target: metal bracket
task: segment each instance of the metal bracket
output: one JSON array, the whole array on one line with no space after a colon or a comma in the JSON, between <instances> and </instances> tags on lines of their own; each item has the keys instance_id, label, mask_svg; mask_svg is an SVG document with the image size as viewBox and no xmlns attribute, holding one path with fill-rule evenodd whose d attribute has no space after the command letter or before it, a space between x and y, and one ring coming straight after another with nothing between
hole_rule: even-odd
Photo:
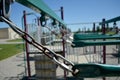
<instances>
[{"instance_id":1,"label":"metal bracket","mask_svg":"<svg viewBox=\"0 0 120 80\"><path fill-rule=\"evenodd\" d=\"M1 0L0 3L0 16L4 16L5 18L9 18L10 17L11 9L11 3L15 2L12 0Z\"/></svg>"}]
</instances>

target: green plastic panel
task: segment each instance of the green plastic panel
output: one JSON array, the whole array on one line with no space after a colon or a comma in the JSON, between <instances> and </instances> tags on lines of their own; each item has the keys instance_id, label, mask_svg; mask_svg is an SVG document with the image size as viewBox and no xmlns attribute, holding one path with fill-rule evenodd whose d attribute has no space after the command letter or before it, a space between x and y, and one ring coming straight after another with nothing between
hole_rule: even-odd
<instances>
[{"instance_id":1,"label":"green plastic panel","mask_svg":"<svg viewBox=\"0 0 120 80\"><path fill-rule=\"evenodd\" d=\"M95 33L82 33L84 34L80 33L82 34L78 33L77 34L73 34L75 35L73 36L75 41L80 40L88 40L101 39L119 39L120 37L120 35L106 35Z\"/></svg>"},{"instance_id":2,"label":"green plastic panel","mask_svg":"<svg viewBox=\"0 0 120 80\"><path fill-rule=\"evenodd\" d=\"M57 15L56 14L53 10L48 7L42 0L16 0L17 2L23 5L36 11L37 12L41 13L41 12L45 13L45 14L53 19L54 19L59 22L64 26L66 26L66 25L61 18Z\"/></svg>"},{"instance_id":3,"label":"green plastic panel","mask_svg":"<svg viewBox=\"0 0 120 80\"><path fill-rule=\"evenodd\" d=\"M99 45L97 46L102 45L116 45L120 44L120 40L110 40L108 41L75 41L71 42L74 44L71 46L76 47L80 47L91 46L95 46Z\"/></svg>"},{"instance_id":4,"label":"green plastic panel","mask_svg":"<svg viewBox=\"0 0 120 80\"><path fill-rule=\"evenodd\" d=\"M90 63L86 64L88 63L84 64L78 64L74 65L72 69L74 70L78 70L79 71L75 74L73 75L76 77L92 78L95 77L107 77L120 76L120 66L116 65L112 65L102 64L93 64L95 63L91 64L93 63L89 64Z\"/></svg>"}]
</instances>

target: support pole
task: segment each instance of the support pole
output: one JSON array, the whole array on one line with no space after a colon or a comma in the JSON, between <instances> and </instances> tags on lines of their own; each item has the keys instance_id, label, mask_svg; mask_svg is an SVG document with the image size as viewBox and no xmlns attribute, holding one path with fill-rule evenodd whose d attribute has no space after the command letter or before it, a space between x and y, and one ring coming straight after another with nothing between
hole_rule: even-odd
<instances>
[{"instance_id":1,"label":"support pole","mask_svg":"<svg viewBox=\"0 0 120 80\"><path fill-rule=\"evenodd\" d=\"M116 22L113 23L113 28L115 29L115 33L118 34L118 28Z\"/></svg>"},{"instance_id":2,"label":"support pole","mask_svg":"<svg viewBox=\"0 0 120 80\"><path fill-rule=\"evenodd\" d=\"M65 41L62 37L62 42L63 48L63 57L65 57ZM62 6L61 9L61 19L64 20L64 11ZM66 71L64 69L64 77L66 80ZM64 31L62 31L62 35L63 38L64 37L65 33L64 35Z\"/></svg>"},{"instance_id":3,"label":"support pole","mask_svg":"<svg viewBox=\"0 0 120 80\"><path fill-rule=\"evenodd\" d=\"M38 29L38 35L39 43L41 43L42 30L42 26L41 26L39 17L37 17L37 21Z\"/></svg>"},{"instance_id":4,"label":"support pole","mask_svg":"<svg viewBox=\"0 0 120 80\"><path fill-rule=\"evenodd\" d=\"M28 70L27 68L28 76L28 80L30 76L31 77L30 62L29 59L28 47L28 43L26 42L25 41L26 53L27 65ZM24 23L24 29L27 34L28 32L28 30L26 17L26 11L23 11L23 15ZM24 36L27 38L27 35Z\"/></svg>"},{"instance_id":5,"label":"support pole","mask_svg":"<svg viewBox=\"0 0 120 80\"><path fill-rule=\"evenodd\" d=\"M95 23L93 23L93 33L95 33ZM96 53L96 46L94 46L94 53ZM94 41L95 41L95 40L94 39Z\"/></svg>"},{"instance_id":6,"label":"support pole","mask_svg":"<svg viewBox=\"0 0 120 80\"><path fill-rule=\"evenodd\" d=\"M104 44L103 49L103 64L106 64L106 46ZM102 22L102 32L104 36L106 32L105 27L105 19L103 19ZM106 80L105 76L104 78L103 76L103 80ZM102 40L105 41L105 39Z\"/></svg>"}]
</instances>

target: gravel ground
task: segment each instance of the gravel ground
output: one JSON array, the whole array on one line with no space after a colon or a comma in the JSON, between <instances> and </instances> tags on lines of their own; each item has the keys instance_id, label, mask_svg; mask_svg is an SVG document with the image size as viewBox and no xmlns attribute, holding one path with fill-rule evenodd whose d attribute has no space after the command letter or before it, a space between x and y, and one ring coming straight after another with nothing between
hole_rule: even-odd
<instances>
[{"instance_id":1,"label":"gravel ground","mask_svg":"<svg viewBox=\"0 0 120 80\"><path fill-rule=\"evenodd\" d=\"M25 68L23 67L24 65L23 66L24 61L23 60L23 56L21 52L20 54L18 54L16 55L1 61L0 62L0 80L19 80L20 78L21 75L22 77L22 72L23 74Z\"/></svg>"}]
</instances>

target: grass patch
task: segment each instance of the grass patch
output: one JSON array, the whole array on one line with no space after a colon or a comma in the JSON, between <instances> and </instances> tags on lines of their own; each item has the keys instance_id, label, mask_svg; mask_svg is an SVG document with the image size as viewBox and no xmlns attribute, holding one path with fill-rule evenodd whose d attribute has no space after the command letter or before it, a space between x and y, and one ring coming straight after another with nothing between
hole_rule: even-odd
<instances>
[{"instance_id":1,"label":"grass patch","mask_svg":"<svg viewBox=\"0 0 120 80\"><path fill-rule=\"evenodd\" d=\"M113 35L117 33L110 31L112 32L108 32L105 34Z\"/></svg>"},{"instance_id":2,"label":"grass patch","mask_svg":"<svg viewBox=\"0 0 120 80\"><path fill-rule=\"evenodd\" d=\"M22 39L16 39L12 40L8 40L7 42L22 42L24 40Z\"/></svg>"},{"instance_id":3,"label":"grass patch","mask_svg":"<svg viewBox=\"0 0 120 80\"><path fill-rule=\"evenodd\" d=\"M12 56L19 53L23 51L23 44L0 44L0 60L2 60Z\"/></svg>"}]
</instances>

